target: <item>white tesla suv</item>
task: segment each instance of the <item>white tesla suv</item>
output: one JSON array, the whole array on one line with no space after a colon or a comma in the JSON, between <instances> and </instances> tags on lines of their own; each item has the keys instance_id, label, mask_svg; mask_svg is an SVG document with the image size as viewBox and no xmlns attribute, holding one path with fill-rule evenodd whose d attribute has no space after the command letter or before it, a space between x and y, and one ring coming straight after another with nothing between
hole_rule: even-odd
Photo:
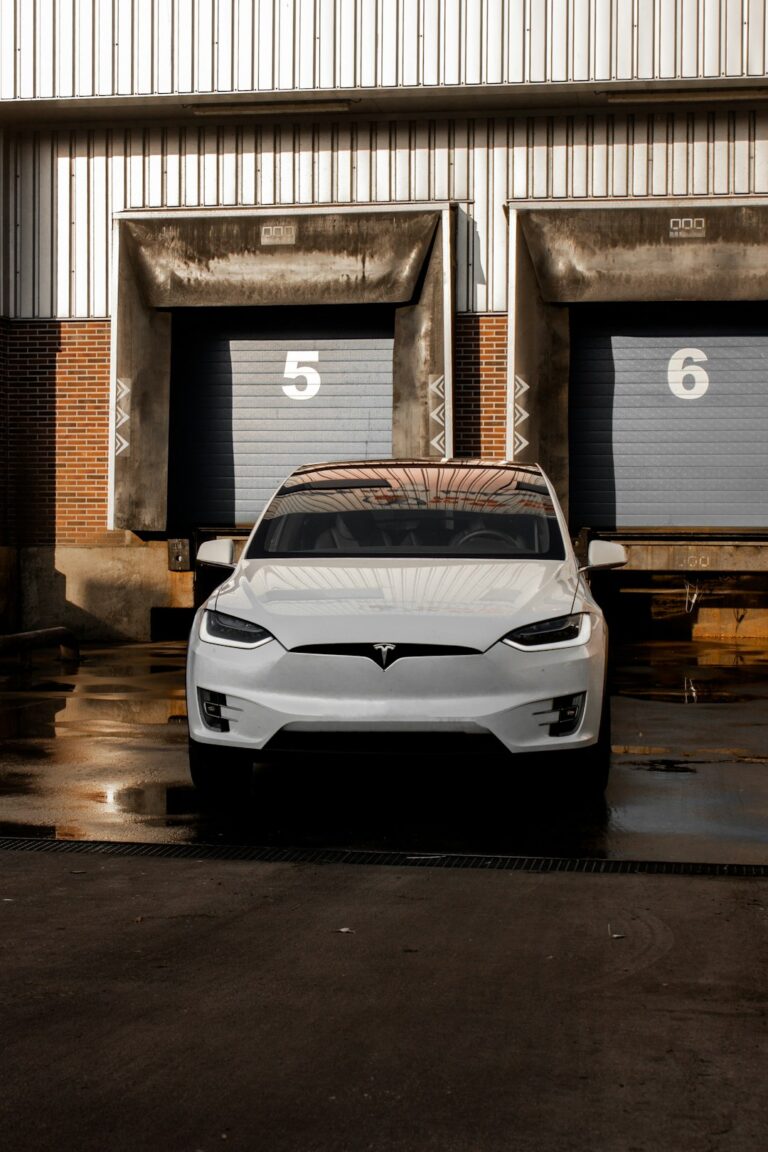
<instances>
[{"instance_id":1,"label":"white tesla suv","mask_svg":"<svg viewBox=\"0 0 768 1152\"><path fill-rule=\"evenodd\" d=\"M446 735L450 742L482 735L515 754L559 750L585 789L605 788L609 758L605 623L577 562L553 488L539 466L472 461L387 460L320 464L298 468L273 495L234 566L232 540L210 540L199 548L198 561L228 567L229 574L196 615L189 643L187 683L191 776L197 787L215 791L241 782L255 761L283 748L327 747L353 736L375 753L388 733L405 742ZM596 540L590 546L589 567L614 567L627 562L621 545Z\"/></svg>"}]
</instances>

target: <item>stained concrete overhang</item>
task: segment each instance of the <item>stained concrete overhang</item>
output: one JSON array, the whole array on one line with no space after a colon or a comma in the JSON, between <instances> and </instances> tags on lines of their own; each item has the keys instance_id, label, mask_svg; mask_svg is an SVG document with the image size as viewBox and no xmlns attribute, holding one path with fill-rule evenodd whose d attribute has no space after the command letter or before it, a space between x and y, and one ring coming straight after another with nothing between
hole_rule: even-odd
<instances>
[{"instance_id":1,"label":"stained concrete overhang","mask_svg":"<svg viewBox=\"0 0 768 1152\"><path fill-rule=\"evenodd\" d=\"M518 218L529 251L543 301L550 303L668 300L768 300L768 212L765 207L684 203L653 207L572 208L520 209Z\"/></svg>"},{"instance_id":2,"label":"stained concrete overhang","mask_svg":"<svg viewBox=\"0 0 768 1152\"><path fill-rule=\"evenodd\" d=\"M357 213L179 218L175 220L123 221L121 240L134 267L145 304L152 308L323 304L402 303L411 300L440 217L433 211L408 213Z\"/></svg>"}]
</instances>

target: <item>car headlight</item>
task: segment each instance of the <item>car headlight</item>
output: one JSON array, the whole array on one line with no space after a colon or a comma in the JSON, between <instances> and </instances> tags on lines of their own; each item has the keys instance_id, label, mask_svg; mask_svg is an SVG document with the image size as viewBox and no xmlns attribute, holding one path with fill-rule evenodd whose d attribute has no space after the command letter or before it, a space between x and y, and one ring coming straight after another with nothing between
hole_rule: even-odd
<instances>
[{"instance_id":1,"label":"car headlight","mask_svg":"<svg viewBox=\"0 0 768 1152\"><path fill-rule=\"evenodd\" d=\"M591 635L591 616L587 613L576 613L526 625L511 632L502 638L504 643L519 649L563 647L581 645L587 643Z\"/></svg>"},{"instance_id":2,"label":"car headlight","mask_svg":"<svg viewBox=\"0 0 768 1152\"><path fill-rule=\"evenodd\" d=\"M255 648L268 642L274 638L266 629L250 621L208 609L203 616L200 631L201 639L207 642L221 645L248 648Z\"/></svg>"}]
</instances>

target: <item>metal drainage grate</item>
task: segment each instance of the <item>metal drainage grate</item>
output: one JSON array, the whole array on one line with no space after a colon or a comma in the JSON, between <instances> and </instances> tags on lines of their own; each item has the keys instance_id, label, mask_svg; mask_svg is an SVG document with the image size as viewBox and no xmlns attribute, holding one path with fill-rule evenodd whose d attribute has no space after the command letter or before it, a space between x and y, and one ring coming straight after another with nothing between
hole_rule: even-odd
<instances>
[{"instance_id":1,"label":"metal drainage grate","mask_svg":"<svg viewBox=\"0 0 768 1152\"><path fill-rule=\"evenodd\" d=\"M44 853L207 860L235 860L253 862L362 865L373 866L447 868L546 873L578 873L616 875L669 875L737 878L768 878L768 864L729 864L524 856L414 853L358 850L264 847L244 845L162 844L126 842L57 840L38 838L0 837L0 849Z\"/></svg>"}]
</instances>

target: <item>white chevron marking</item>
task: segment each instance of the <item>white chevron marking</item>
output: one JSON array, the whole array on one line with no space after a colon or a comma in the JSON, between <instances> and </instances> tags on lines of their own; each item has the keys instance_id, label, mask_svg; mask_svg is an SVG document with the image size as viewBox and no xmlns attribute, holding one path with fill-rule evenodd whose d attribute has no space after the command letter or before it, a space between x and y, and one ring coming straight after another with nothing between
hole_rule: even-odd
<instances>
[{"instance_id":1,"label":"white chevron marking","mask_svg":"<svg viewBox=\"0 0 768 1152\"><path fill-rule=\"evenodd\" d=\"M442 427L445 423L445 404L441 403L438 407L431 411L429 415L431 420L433 420Z\"/></svg>"},{"instance_id":2,"label":"white chevron marking","mask_svg":"<svg viewBox=\"0 0 768 1152\"><path fill-rule=\"evenodd\" d=\"M115 456L119 456L122 452L128 448L129 443L123 436L116 432L115 439Z\"/></svg>"}]
</instances>

